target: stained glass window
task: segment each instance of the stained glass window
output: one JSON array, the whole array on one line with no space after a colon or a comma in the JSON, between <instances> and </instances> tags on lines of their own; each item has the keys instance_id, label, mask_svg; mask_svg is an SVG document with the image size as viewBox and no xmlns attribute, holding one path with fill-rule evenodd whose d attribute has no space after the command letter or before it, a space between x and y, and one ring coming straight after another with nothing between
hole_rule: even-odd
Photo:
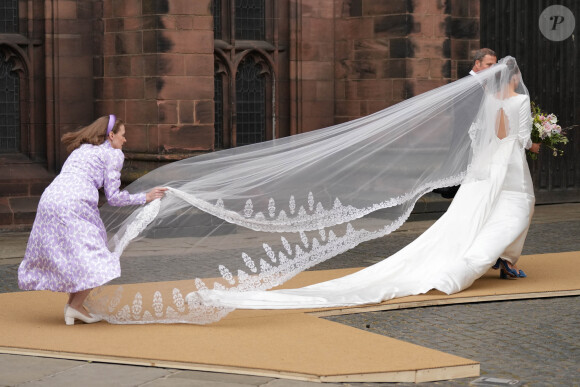
<instances>
[{"instance_id":1,"label":"stained glass window","mask_svg":"<svg viewBox=\"0 0 580 387\"><path fill-rule=\"evenodd\" d=\"M0 0L0 33L18 33L18 0Z\"/></svg>"},{"instance_id":2,"label":"stained glass window","mask_svg":"<svg viewBox=\"0 0 580 387\"><path fill-rule=\"evenodd\" d=\"M214 22L213 26L214 32L214 39L222 39L222 13L221 0L212 0L211 5L211 9L213 17Z\"/></svg>"},{"instance_id":3,"label":"stained glass window","mask_svg":"<svg viewBox=\"0 0 580 387\"><path fill-rule=\"evenodd\" d=\"M265 5L264 0L235 0L235 29L236 39L245 40L265 40Z\"/></svg>"},{"instance_id":4,"label":"stained glass window","mask_svg":"<svg viewBox=\"0 0 580 387\"><path fill-rule=\"evenodd\" d=\"M220 149L224 147L223 140L223 83L223 77L221 73L218 73L218 67L217 64L214 68L214 112L215 146L216 149Z\"/></svg>"},{"instance_id":5,"label":"stained glass window","mask_svg":"<svg viewBox=\"0 0 580 387\"><path fill-rule=\"evenodd\" d=\"M20 141L20 128L19 79L18 75L11 71L12 67L10 63L5 61L0 56L0 153L10 153L19 151Z\"/></svg>"},{"instance_id":6,"label":"stained glass window","mask_svg":"<svg viewBox=\"0 0 580 387\"><path fill-rule=\"evenodd\" d=\"M260 142L265 140L265 124L266 118L265 105L266 101L265 94L266 80L263 74L260 74L260 68L251 57L248 57L240 63L236 77L236 145L239 146Z\"/></svg>"}]
</instances>

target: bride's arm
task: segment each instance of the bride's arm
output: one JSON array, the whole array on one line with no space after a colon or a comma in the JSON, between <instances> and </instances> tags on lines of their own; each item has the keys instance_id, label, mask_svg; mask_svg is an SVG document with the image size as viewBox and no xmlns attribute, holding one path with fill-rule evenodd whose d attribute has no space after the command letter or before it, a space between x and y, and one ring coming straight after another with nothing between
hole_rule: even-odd
<instances>
[{"instance_id":1,"label":"bride's arm","mask_svg":"<svg viewBox=\"0 0 580 387\"><path fill-rule=\"evenodd\" d=\"M534 145L531 140L531 126L532 122L530 101L529 98L525 98L519 109L519 124L518 137L520 144L523 148L532 150L532 148ZM538 145L538 151L539 149L539 143Z\"/></svg>"}]
</instances>

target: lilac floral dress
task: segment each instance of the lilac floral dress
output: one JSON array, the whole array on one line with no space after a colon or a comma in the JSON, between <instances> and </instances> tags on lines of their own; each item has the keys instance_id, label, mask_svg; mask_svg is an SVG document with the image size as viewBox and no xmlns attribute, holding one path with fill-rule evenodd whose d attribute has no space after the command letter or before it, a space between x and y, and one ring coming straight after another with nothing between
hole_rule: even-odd
<instances>
[{"instance_id":1,"label":"lilac floral dress","mask_svg":"<svg viewBox=\"0 0 580 387\"><path fill-rule=\"evenodd\" d=\"M107 249L107 235L98 210L99 188L104 187L104 191L109 204L115 206L144 204L146 200L145 193L132 195L125 191L120 191L120 173L124 160L123 151L112 148L109 140L98 146L84 144L72 152L66 161L61 172L47 188L41 197L23 261L18 269L19 287L24 290L47 290L71 293L96 287L120 276L120 261Z\"/></svg>"}]
</instances>

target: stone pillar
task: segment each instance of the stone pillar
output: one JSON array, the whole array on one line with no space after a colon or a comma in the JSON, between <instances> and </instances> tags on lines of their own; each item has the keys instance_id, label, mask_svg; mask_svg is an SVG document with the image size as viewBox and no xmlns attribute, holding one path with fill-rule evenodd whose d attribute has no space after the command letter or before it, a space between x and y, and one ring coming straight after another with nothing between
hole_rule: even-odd
<instances>
[{"instance_id":1,"label":"stone pillar","mask_svg":"<svg viewBox=\"0 0 580 387\"><path fill-rule=\"evenodd\" d=\"M97 111L101 114L115 113L125 121L127 130L125 152L127 160L123 178L130 181L163 163L213 150L214 143L213 84L213 32L210 0L104 0L104 25L103 56L95 59L102 65L103 73L97 76Z\"/></svg>"},{"instance_id":2,"label":"stone pillar","mask_svg":"<svg viewBox=\"0 0 580 387\"><path fill-rule=\"evenodd\" d=\"M291 114L292 118L291 127L291 134L305 132L329 126L334 123L334 56L335 0L291 0L290 21L291 28L290 39L290 74Z\"/></svg>"},{"instance_id":3,"label":"stone pillar","mask_svg":"<svg viewBox=\"0 0 580 387\"><path fill-rule=\"evenodd\" d=\"M337 16L336 24L335 75L336 113L335 122L343 122L373 113L403 100L408 96L405 85L407 59L410 49L409 33L411 19L407 11L409 3L405 0L379 1L371 0L336 0Z\"/></svg>"},{"instance_id":4,"label":"stone pillar","mask_svg":"<svg viewBox=\"0 0 580 387\"><path fill-rule=\"evenodd\" d=\"M75 0L50 0L45 3L45 35L46 103L47 162L49 170L59 170L67 156L67 152L60 142L60 137L66 132L73 130L92 121L94 117L93 102L94 91L93 86L93 23L99 14L95 15L95 11L100 9L94 1Z\"/></svg>"},{"instance_id":5,"label":"stone pillar","mask_svg":"<svg viewBox=\"0 0 580 387\"><path fill-rule=\"evenodd\" d=\"M473 65L472 61L473 53L480 48L480 17L480 0L451 0L451 5L450 34L451 36L451 73L454 80L468 75ZM494 51L498 48L488 47Z\"/></svg>"},{"instance_id":6,"label":"stone pillar","mask_svg":"<svg viewBox=\"0 0 580 387\"><path fill-rule=\"evenodd\" d=\"M451 63L450 59L451 39L449 33L450 19L449 15L450 5L450 0L413 0L409 12L410 29L409 38L410 45L408 53L406 81L407 97L418 95L448 83L451 79Z\"/></svg>"}]
</instances>

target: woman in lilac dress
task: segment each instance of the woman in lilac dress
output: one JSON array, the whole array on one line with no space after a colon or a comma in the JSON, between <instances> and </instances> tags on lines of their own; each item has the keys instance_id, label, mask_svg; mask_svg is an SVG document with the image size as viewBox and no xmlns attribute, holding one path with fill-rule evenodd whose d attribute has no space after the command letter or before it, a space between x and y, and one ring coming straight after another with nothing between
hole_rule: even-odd
<instances>
[{"instance_id":1,"label":"woman in lilac dress","mask_svg":"<svg viewBox=\"0 0 580 387\"><path fill-rule=\"evenodd\" d=\"M120 261L107 249L107 235L98 211L99 189L103 187L108 203L114 206L140 205L162 197L166 189L157 187L146 193L132 194L120 190L120 173L124 160L122 146L126 142L124 122L112 115L101 117L88 126L64 135L62 141L71 153L63 166L62 171L46 189L41 197L23 261L18 269L19 287L24 290L46 290L69 293L68 303L65 307L65 323L71 326L76 319L89 323L100 321L83 308L83 303L93 288L100 286L120 276Z\"/></svg>"}]
</instances>

